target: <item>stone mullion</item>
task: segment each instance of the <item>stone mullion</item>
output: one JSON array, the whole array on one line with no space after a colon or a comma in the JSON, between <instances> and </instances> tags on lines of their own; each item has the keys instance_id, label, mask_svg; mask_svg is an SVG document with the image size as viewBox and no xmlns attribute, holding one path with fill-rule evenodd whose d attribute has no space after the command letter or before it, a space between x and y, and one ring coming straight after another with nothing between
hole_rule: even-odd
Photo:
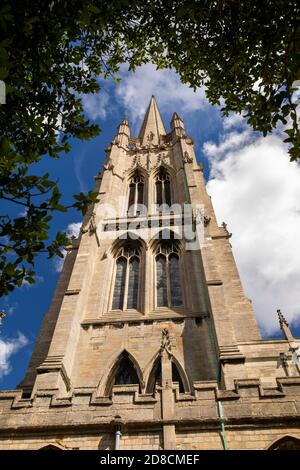
<instances>
[{"instance_id":1,"label":"stone mullion","mask_svg":"<svg viewBox=\"0 0 300 470\"><path fill-rule=\"evenodd\" d=\"M136 216L137 211L138 195L138 183L135 182L135 187L134 204L134 210L133 215Z\"/></svg>"},{"instance_id":2,"label":"stone mullion","mask_svg":"<svg viewBox=\"0 0 300 470\"><path fill-rule=\"evenodd\" d=\"M123 311L127 310L127 306L128 292L129 274L129 268L130 268L129 264L130 258L125 258L127 259L126 270L125 281L125 285L123 301Z\"/></svg>"},{"instance_id":3,"label":"stone mullion","mask_svg":"<svg viewBox=\"0 0 300 470\"><path fill-rule=\"evenodd\" d=\"M166 256L166 273L167 289L168 308L172 307L171 289L170 271L169 266L169 256Z\"/></svg>"},{"instance_id":4,"label":"stone mullion","mask_svg":"<svg viewBox=\"0 0 300 470\"><path fill-rule=\"evenodd\" d=\"M153 309L156 306L152 306L151 297L152 293L151 286L156 289L156 275L154 283L151 282L152 277L151 276L152 272L151 271L152 266L151 265L151 259L152 253L147 250L141 260L140 267L139 282L140 280L139 288L142 295L139 294L142 309L145 314L150 313L151 305ZM154 257L155 269L156 267L156 262ZM144 276L143 274L144 271Z\"/></svg>"},{"instance_id":5,"label":"stone mullion","mask_svg":"<svg viewBox=\"0 0 300 470\"><path fill-rule=\"evenodd\" d=\"M162 188L162 205L166 204L165 203L165 189L164 180L161 180Z\"/></svg>"}]
</instances>

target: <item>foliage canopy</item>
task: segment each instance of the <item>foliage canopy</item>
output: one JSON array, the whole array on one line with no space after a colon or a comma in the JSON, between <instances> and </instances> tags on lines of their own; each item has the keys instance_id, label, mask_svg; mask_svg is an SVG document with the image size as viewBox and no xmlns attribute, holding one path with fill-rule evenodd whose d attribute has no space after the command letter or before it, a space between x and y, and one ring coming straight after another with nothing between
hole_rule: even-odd
<instances>
[{"instance_id":1,"label":"foliage canopy","mask_svg":"<svg viewBox=\"0 0 300 470\"><path fill-rule=\"evenodd\" d=\"M61 153L70 151L70 138L89 139L98 134L99 128L84 117L81 94L100 92L99 76L108 78L116 75L120 64L127 62L131 70L151 60L158 68L173 67L179 74L182 81L195 88L205 85L207 97L212 104L222 104L225 116L232 111L244 114L250 125L265 135L281 123L290 125L286 131L291 161L299 158L300 141L296 105L293 101L293 83L300 77L299 52L299 3L295 0L156 0L116 0L112 1L90 0L17 1L3 0L0 9L0 79L6 83L6 104L0 106L0 197L7 207L0 213L0 295L5 295L24 282L34 282L34 261L38 253L45 252L50 256L61 255L61 250L68 242L65 233L58 233L54 240L49 240L50 223L55 213L74 207L85 213L88 206L96 201L95 193L75 195L75 200L67 205L62 202L58 182L50 180L48 173L37 177L34 167L42 159L60 157ZM17 215L14 206L22 206L25 215Z\"/></svg>"}]
</instances>

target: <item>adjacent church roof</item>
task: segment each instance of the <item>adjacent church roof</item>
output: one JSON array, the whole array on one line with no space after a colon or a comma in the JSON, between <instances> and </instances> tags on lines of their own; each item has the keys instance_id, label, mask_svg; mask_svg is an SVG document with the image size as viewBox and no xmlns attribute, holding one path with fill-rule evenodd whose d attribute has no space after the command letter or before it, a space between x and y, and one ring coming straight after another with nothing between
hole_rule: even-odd
<instances>
[{"instance_id":1,"label":"adjacent church roof","mask_svg":"<svg viewBox=\"0 0 300 470\"><path fill-rule=\"evenodd\" d=\"M166 135L166 131L158 108L156 101L154 96L152 95L143 123L139 132L139 137L143 146L148 143L159 144L159 135Z\"/></svg>"}]
</instances>

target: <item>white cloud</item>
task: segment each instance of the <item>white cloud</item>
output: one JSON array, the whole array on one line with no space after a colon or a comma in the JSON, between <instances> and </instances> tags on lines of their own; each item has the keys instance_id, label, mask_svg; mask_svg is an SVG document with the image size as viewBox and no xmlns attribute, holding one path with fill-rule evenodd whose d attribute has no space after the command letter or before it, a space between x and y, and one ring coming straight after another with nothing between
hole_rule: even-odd
<instances>
[{"instance_id":1,"label":"white cloud","mask_svg":"<svg viewBox=\"0 0 300 470\"><path fill-rule=\"evenodd\" d=\"M61 249L63 256L63 258L56 256L56 258L54 260L54 270L57 272L61 272L63 268L65 257L67 253L67 251L63 249L62 251Z\"/></svg>"},{"instance_id":2,"label":"white cloud","mask_svg":"<svg viewBox=\"0 0 300 470\"><path fill-rule=\"evenodd\" d=\"M222 158L228 151L232 151L244 146L251 138L251 130L247 129L240 132L234 131L221 136L219 144L211 142L205 142L203 146L203 150L207 156L216 159Z\"/></svg>"},{"instance_id":3,"label":"white cloud","mask_svg":"<svg viewBox=\"0 0 300 470\"><path fill-rule=\"evenodd\" d=\"M66 231L68 238L72 238L73 237L77 238L79 236L80 230L82 223L80 222L76 222L68 225Z\"/></svg>"},{"instance_id":4,"label":"white cloud","mask_svg":"<svg viewBox=\"0 0 300 470\"><path fill-rule=\"evenodd\" d=\"M130 120L134 127L137 123L141 123L150 100L151 95L155 95L161 110L179 109L181 113L197 111L209 105L205 95L205 89L203 86L195 92L187 85L182 84L178 75L174 70L167 69L157 70L153 64L147 64L140 67L134 72L128 72L126 67L121 67L121 82L116 89L116 96L122 103L126 109L129 116Z\"/></svg>"},{"instance_id":5,"label":"white cloud","mask_svg":"<svg viewBox=\"0 0 300 470\"><path fill-rule=\"evenodd\" d=\"M243 127L245 123L245 118L240 114L233 113L228 116L223 118L223 126L225 130L228 130L232 128L236 128Z\"/></svg>"},{"instance_id":6,"label":"white cloud","mask_svg":"<svg viewBox=\"0 0 300 470\"><path fill-rule=\"evenodd\" d=\"M13 339L0 339L0 380L4 376L9 374L11 371L11 365L10 361L12 355L16 353L22 348L28 344L28 340L23 334L19 332L17 338Z\"/></svg>"},{"instance_id":7,"label":"white cloud","mask_svg":"<svg viewBox=\"0 0 300 470\"><path fill-rule=\"evenodd\" d=\"M73 238L73 237L77 238L79 236L80 230L82 223L80 222L76 222L69 224L66 229L66 233L68 238ZM54 268L56 272L61 272L63 268L64 260L67 253L67 251L63 249L62 251L63 255L63 259L57 256L54 260Z\"/></svg>"},{"instance_id":8,"label":"white cloud","mask_svg":"<svg viewBox=\"0 0 300 470\"><path fill-rule=\"evenodd\" d=\"M81 95L83 96L81 97L84 110L86 114L90 119L95 120L98 118L103 119L107 117L109 107L110 97L108 93L102 90L98 93L94 94Z\"/></svg>"},{"instance_id":9,"label":"white cloud","mask_svg":"<svg viewBox=\"0 0 300 470\"><path fill-rule=\"evenodd\" d=\"M299 287L300 271L300 251L299 244L300 222L300 166L289 161L286 147L278 136L258 137L254 139L249 130L245 127L240 133L229 133L222 136L219 145L205 142L204 149L211 163L211 173L207 188L212 200L219 223L224 220L233 236L231 240L237 264L247 296L252 299L257 318L265 334L274 333L278 328L276 310L280 307L289 322L298 322L300 318L300 291Z\"/></svg>"}]
</instances>

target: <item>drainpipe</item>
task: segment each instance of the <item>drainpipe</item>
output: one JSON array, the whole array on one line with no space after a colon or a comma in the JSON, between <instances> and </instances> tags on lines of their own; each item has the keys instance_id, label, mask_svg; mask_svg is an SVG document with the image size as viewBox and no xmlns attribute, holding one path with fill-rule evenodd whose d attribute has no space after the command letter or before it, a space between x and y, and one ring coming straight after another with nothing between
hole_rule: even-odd
<instances>
[{"instance_id":1,"label":"drainpipe","mask_svg":"<svg viewBox=\"0 0 300 470\"><path fill-rule=\"evenodd\" d=\"M226 432L225 428L223 412L222 403L220 400L217 400L218 414L221 421L221 434L224 450L228 450L228 446Z\"/></svg>"},{"instance_id":2,"label":"drainpipe","mask_svg":"<svg viewBox=\"0 0 300 470\"><path fill-rule=\"evenodd\" d=\"M115 437L115 450L120 450L120 440L122 435L121 430L121 426L116 426Z\"/></svg>"},{"instance_id":3,"label":"drainpipe","mask_svg":"<svg viewBox=\"0 0 300 470\"><path fill-rule=\"evenodd\" d=\"M113 421L111 423L112 427L113 426L115 433L115 439L114 446L114 450L120 450L120 442L122 435L121 429L122 425L122 421L121 417L117 415Z\"/></svg>"}]
</instances>

